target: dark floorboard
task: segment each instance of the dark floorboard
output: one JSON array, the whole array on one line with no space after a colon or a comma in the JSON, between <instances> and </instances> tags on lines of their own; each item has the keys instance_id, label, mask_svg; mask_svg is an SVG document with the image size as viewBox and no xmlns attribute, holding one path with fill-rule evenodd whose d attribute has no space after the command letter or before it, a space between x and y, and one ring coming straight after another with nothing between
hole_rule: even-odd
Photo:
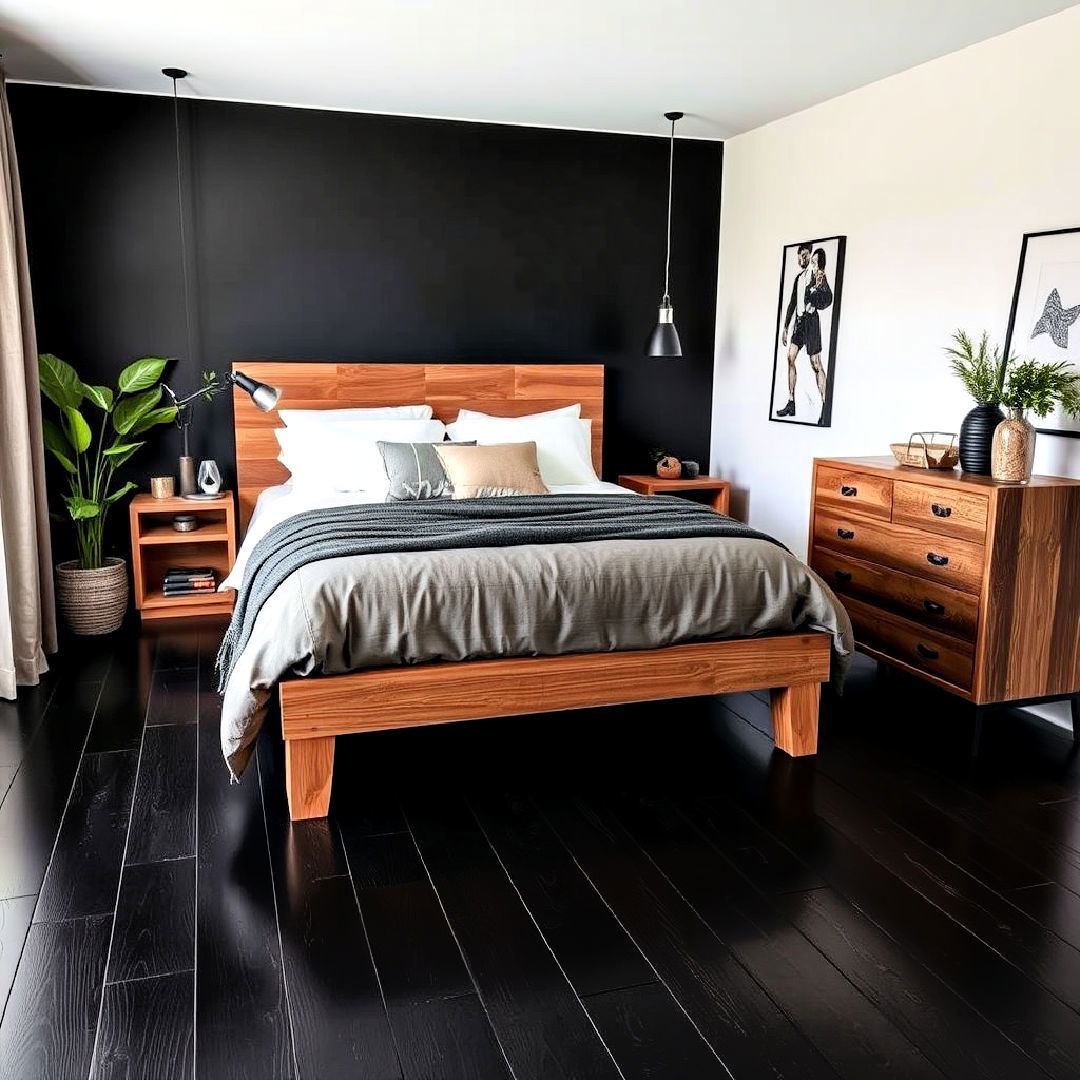
<instances>
[{"instance_id":1,"label":"dark floorboard","mask_svg":"<svg viewBox=\"0 0 1080 1080\"><path fill-rule=\"evenodd\" d=\"M75 782L44 882L34 918L36 922L55 921L114 912L127 832L138 756L135 751L84 754Z\"/></svg>"},{"instance_id":2,"label":"dark floorboard","mask_svg":"<svg viewBox=\"0 0 1080 1080\"><path fill-rule=\"evenodd\" d=\"M264 815L256 772L252 771L241 785L232 785L221 758L216 701L211 699L212 708L200 712L198 730L198 762L195 1015L196 1019L196 1080L273 1080L296 1076Z\"/></svg>"},{"instance_id":3,"label":"dark floorboard","mask_svg":"<svg viewBox=\"0 0 1080 1080\"><path fill-rule=\"evenodd\" d=\"M421 855L500 1044L514 1074L544 1080L587 1080L618 1077L615 1063L469 810L449 793L442 797L419 797L406 803L406 816Z\"/></svg>"},{"instance_id":4,"label":"dark floorboard","mask_svg":"<svg viewBox=\"0 0 1080 1080\"><path fill-rule=\"evenodd\" d=\"M135 979L144 979L194 969L195 858L191 857L152 863L129 864L124 869L118 897L114 897L115 921L107 979L109 983Z\"/></svg>"},{"instance_id":5,"label":"dark floorboard","mask_svg":"<svg viewBox=\"0 0 1080 1080\"><path fill-rule=\"evenodd\" d=\"M196 725L181 724L165 726L147 726L144 735L127 852L127 863L151 862L192 857L195 853L196 807L196 762L198 734Z\"/></svg>"},{"instance_id":6,"label":"dark floorboard","mask_svg":"<svg viewBox=\"0 0 1080 1080\"><path fill-rule=\"evenodd\" d=\"M112 917L105 915L56 923L36 923L30 928L0 1028L0 1076L14 1080L53 1080L88 1076L91 1064Z\"/></svg>"},{"instance_id":7,"label":"dark floorboard","mask_svg":"<svg viewBox=\"0 0 1080 1080\"><path fill-rule=\"evenodd\" d=\"M402 1074L368 945L363 921L340 845L332 832L322 833L319 822L294 831L290 828L283 786L283 770L279 772L269 747L264 742L257 765L264 783L263 796L267 831L295 1057L299 1076L325 1078L351 1078L360 1073L375 1080L401 1080Z\"/></svg>"},{"instance_id":8,"label":"dark floorboard","mask_svg":"<svg viewBox=\"0 0 1080 1080\"><path fill-rule=\"evenodd\" d=\"M1015 709L990 713L978 757L969 756L972 711L961 702L859 660L843 698L825 697L820 755L796 762L773 750L767 695L762 692L341 738L330 819L290 824L284 804L281 738L271 718L249 773L233 786L220 758L212 664L221 624L195 620L140 628L134 620L111 639L70 642L39 686L0 706L0 1079L112 1078L478 1080L812 1077L1010 1080L1080 1076L1080 762L1067 735Z\"/></svg>"},{"instance_id":9,"label":"dark floorboard","mask_svg":"<svg viewBox=\"0 0 1080 1080\"><path fill-rule=\"evenodd\" d=\"M194 973L189 970L156 977L109 984L105 988L91 1080L134 1080L146 1077L155 1080L188 1080L192 1075L194 1060L194 1028L193 1013Z\"/></svg>"}]
</instances>

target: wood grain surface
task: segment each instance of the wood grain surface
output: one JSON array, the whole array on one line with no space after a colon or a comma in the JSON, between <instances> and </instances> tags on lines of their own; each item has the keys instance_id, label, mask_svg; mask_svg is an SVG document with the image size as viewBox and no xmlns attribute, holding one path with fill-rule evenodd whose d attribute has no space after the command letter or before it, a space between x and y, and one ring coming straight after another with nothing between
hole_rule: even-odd
<instances>
[{"instance_id":1,"label":"wood grain surface","mask_svg":"<svg viewBox=\"0 0 1080 1080\"><path fill-rule=\"evenodd\" d=\"M451 423L463 407L505 416L524 415L580 402L582 418L592 420L592 459L598 475L602 464L604 401L604 370L603 365L531 364L377 364L253 360L236 363L232 368L282 390L280 406L295 409L332 409L430 403L436 419ZM279 449L273 430L283 425L277 411L259 412L245 392L234 387L234 414L238 492L241 530L246 528L259 493L266 487L286 482L290 474L278 460Z\"/></svg>"}]
</instances>

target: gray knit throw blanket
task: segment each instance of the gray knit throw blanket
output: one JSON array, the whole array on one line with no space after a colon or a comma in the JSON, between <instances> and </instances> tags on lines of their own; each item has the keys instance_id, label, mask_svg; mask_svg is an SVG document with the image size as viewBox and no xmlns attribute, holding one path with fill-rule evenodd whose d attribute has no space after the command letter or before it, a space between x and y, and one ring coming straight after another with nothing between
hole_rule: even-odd
<instances>
[{"instance_id":1,"label":"gray knit throw blanket","mask_svg":"<svg viewBox=\"0 0 1080 1080\"><path fill-rule=\"evenodd\" d=\"M566 543L621 539L665 539L715 536L750 538L779 542L705 506L678 497L625 495L548 495L454 500L440 499L353 505L312 510L293 516L272 528L256 545L247 564L230 623L217 657L219 690L223 691L235 661L248 641L261 606L290 574L307 564L326 559L393 552Z\"/></svg>"}]
</instances>

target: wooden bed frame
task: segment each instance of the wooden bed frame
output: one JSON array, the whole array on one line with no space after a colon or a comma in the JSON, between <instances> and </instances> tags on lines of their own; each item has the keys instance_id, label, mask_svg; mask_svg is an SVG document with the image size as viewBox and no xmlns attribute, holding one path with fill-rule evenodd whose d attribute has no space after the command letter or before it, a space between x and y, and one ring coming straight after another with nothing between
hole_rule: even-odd
<instances>
[{"instance_id":1,"label":"wooden bed frame","mask_svg":"<svg viewBox=\"0 0 1080 1080\"><path fill-rule=\"evenodd\" d=\"M436 663L367 670L343 675L282 680L279 689L290 814L293 820L327 816L337 735L491 717L497 717L770 688L775 745L793 757L816 753L820 684L830 676L829 635L811 632L671 646L650 650ZM600 365L345 364L284 361L249 361L232 367L282 390L282 407L315 409L430 403L437 418L450 423L462 406L502 415L524 414L581 402L583 417L593 420L593 460L599 474L602 454L604 370ZM282 424L277 412L259 413L245 392L234 390L237 478L241 528L246 527L260 491L288 480L272 430Z\"/></svg>"}]
</instances>

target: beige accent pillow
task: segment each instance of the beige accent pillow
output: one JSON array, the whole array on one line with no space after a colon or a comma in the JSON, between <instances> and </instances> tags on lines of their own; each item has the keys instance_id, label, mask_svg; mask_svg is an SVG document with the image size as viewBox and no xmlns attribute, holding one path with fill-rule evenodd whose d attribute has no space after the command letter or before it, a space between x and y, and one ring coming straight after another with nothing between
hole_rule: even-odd
<instances>
[{"instance_id":1,"label":"beige accent pillow","mask_svg":"<svg viewBox=\"0 0 1080 1080\"><path fill-rule=\"evenodd\" d=\"M548 494L549 490L541 479L535 441L481 446L465 446L449 444L435 444L435 448L452 487L454 499Z\"/></svg>"}]
</instances>

